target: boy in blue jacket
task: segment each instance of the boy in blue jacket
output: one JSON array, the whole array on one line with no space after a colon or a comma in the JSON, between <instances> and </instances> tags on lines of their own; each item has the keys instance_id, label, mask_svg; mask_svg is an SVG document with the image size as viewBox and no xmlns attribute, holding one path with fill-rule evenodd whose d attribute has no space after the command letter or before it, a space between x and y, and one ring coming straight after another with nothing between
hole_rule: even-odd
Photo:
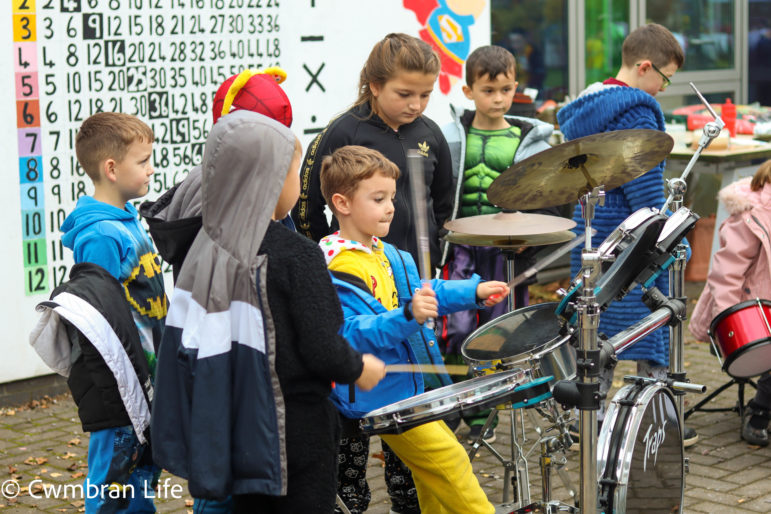
<instances>
[{"instance_id":1,"label":"boy in blue jacket","mask_svg":"<svg viewBox=\"0 0 771 514\"><path fill-rule=\"evenodd\" d=\"M156 355L164 327L167 305L159 257L139 221L137 211L129 202L147 194L154 171L151 162L154 135L151 128L133 115L106 112L96 114L85 120L78 131L75 147L78 161L94 184L94 196L82 196L62 226L64 246L73 250L76 264L87 262L101 266L121 284L135 323L150 376L155 374ZM146 437L120 408L114 416L106 416L112 405L122 405L113 400L134 386L131 373L115 365L115 353L109 352L86 363L75 362L69 380L84 428L90 431L85 505L87 513L114 512L125 509L131 512L154 512L153 499L143 494L153 488L160 472L152 463ZM152 384L141 384L148 392L148 407L152 397ZM121 498L114 498L116 487L124 492Z\"/></svg>"},{"instance_id":2,"label":"boy in blue jacket","mask_svg":"<svg viewBox=\"0 0 771 514\"><path fill-rule=\"evenodd\" d=\"M320 175L322 194L339 222L341 230L319 241L342 303L345 320L341 333L355 349L373 354L388 364L441 362L434 333L422 325L426 320L451 312L476 308L481 302L490 307L509 294L503 282L482 282L476 275L467 280L452 281L436 280L422 286L417 269L411 256L380 240L389 230L394 213L393 201L399 169L379 152L359 146L345 146L324 159ZM419 426L397 435L380 435L382 439L412 471L422 512L437 513L449 512L480 513L494 511L475 477L464 449L443 421L436 421ZM358 419L370 411L422 393L424 386L422 374L389 374L372 390L365 393L340 386L333 391L333 400L345 418ZM357 449L367 457L369 438L364 434L341 448L338 493L345 497L343 480L347 476L364 477L366 458L357 460L360 469L351 472L351 448Z\"/></svg>"}]
</instances>

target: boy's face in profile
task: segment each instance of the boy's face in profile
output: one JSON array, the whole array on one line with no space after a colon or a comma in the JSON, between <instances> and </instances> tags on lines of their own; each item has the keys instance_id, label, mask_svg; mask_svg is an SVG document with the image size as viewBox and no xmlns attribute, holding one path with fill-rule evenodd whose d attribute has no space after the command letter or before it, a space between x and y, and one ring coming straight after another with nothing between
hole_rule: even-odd
<instances>
[{"instance_id":1,"label":"boy's face in profile","mask_svg":"<svg viewBox=\"0 0 771 514\"><path fill-rule=\"evenodd\" d=\"M483 116L490 120L497 120L502 118L511 107L518 83L515 79L515 73L514 69L510 69L506 74L500 74L493 78L487 74L477 77L470 87L464 84L463 89L465 96L474 102L478 116Z\"/></svg>"},{"instance_id":2,"label":"boy's face in profile","mask_svg":"<svg viewBox=\"0 0 771 514\"><path fill-rule=\"evenodd\" d=\"M150 181L154 171L150 161L152 154L152 142L135 140L129 147L122 161L113 161L112 165L115 177L115 186L124 203L136 198L145 196L149 191Z\"/></svg>"},{"instance_id":3,"label":"boy's face in profile","mask_svg":"<svg viewBox=\"0 0 771 514\"><path fill-rule=\"evenodd\" d=\"M671 79L678 70L677 64L673 61L664 67L658 68L649 60L642 60L638 66L638 88L648 93L654 97L660 92L664 91L669 84Z\"/></svg>"},{"instance_id":4,"label":"boy's face in profile","mask_svg":"<svg viewBox=\"0 0 771 514\"><path fill-rule=\"evenodd\" d=\"M273 214L273 220L280 220L286 217L299 198L300 190L299 168L302 156L302 149L298 139L296 139L294 152L282 190L279 195L278 201Z\"/></svg>"},{"instance_id":5,"label":"boy's face in profile","mask_svg":"<svg viewBox=\"0 0 771 514\"><path fill-rule=\"evenodd\" d=\"M396 191L396 181L392 178L380 173L376 173L372 176L360 182L350 198L345 197L345 207L348 212L345 221L340 220L341 228L345 228L347 238L359 241L365 244L369 242L372 236L381 238L386 236L389 232L392 219L395 211L393 201Z\"/></svg>"}]
</instances>

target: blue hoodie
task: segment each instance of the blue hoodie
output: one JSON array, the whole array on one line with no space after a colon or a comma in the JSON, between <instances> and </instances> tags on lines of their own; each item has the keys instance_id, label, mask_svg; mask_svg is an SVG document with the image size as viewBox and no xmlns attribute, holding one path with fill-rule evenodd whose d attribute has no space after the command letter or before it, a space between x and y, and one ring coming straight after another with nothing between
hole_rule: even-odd
<instances>
[{"instance_id":1,"label":"blue hoodie","mask_svg":"<svg viewBox=\"0 0 771 514\"><path fill-rule=\"evenodd\" d=\"M411 299L416 286L421 283L417 267L410 254L383 242L385 254L391 264L398 293L400 309L387 310L372 294L332 274L332 280L338 292L345 320L340 332L349 342L353 348L363 353L372 353L387 364L419 363L426 364L441 364L441 358L433 331L406 317L403 308ZM331 399L345 417L354 419L362 417L371 411L424 392L426 379L431 387L447 386L452 382L446 374L390 373L369 392L356 390L351 402L350 386L338 385L332 391ZM476 289L481 279L477 274L466 280L431 280L431 286L437 296L440 316L453 312L477 308Z\"/></svg>"},{"instance_id":2,"label":"blue hoodie","mask_svg":"<svg viewBox=\"0 0 771 514\"><path fill-rule=\"evenodd\" d=\"M167 308L167 301L164 290L161 263L151 241L139 221L136 209L128 203L121 209L97 200L89 196L83 196L78 201L76 207L62 225L62 243L74 252L75 263L90 262L103 267L122 284L140 335L140 339L152 371L155 367L155 354L161 339Z\"/></svg>"}]
</instances>

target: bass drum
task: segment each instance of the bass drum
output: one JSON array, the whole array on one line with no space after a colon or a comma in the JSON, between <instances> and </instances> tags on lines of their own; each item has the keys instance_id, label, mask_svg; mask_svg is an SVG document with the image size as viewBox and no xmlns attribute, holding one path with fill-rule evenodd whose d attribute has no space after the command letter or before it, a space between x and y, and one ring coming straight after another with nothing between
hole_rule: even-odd
<instances>
[{"instance_id":1,"label":"bass drum","mask_svg":"<svg viewBox=\"0 0 771 514\"><path fill-rule=\"evenodd\" d=\"M668 388L659 384L629 384L617 392L608 409L600 432L598 444L598 468L600 494L598 506L605 513L668 513L681 512L684 488L684 468L681 430L674 397Z\"/></svg>"}]
</instances>

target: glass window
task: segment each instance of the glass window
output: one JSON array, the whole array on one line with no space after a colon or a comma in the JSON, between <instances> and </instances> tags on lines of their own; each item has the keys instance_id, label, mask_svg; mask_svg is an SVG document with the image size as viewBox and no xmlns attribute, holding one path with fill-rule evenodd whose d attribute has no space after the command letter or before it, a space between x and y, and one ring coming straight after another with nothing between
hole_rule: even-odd
<instances>
[{"instance_id":1,"label":"glass window","mask_svg":"<svg viewBox=\"0 0 771 514\"><path fill-rule=\"evenodd\" d=\"M765 106L771 106L771 3L767 0L749 0L749 19L748 50L749 56L748 99L750 103L757 102Z\"/></svg>"},{"instance_id":2,"label":"glass window","mask_svg":"<svg viewBox=\"0 0 771 514\"><path fill-rule=\"evenodd\" d=\"M567 0L491 0L491 42L509 49L517 58L517 77L520 91L526 88L533 88L539 91L536 104L550 98L556 101L563 100L568 91L568 39Z\"/></svg>"},{"instance_id":3,"label":"glass window","mask_svg":"<svg viewBox=\"0 0 771 514\"><path fill-rule=\"evenodd\" d=\"M685 62L680 71L734 69L735 24L734 15L736 3L732 0L646 0L646 10L648 21L658 23L668 28L679 41L685 52Z\"/></svg>"},{"instance_id":4,"label":"glass window","mask_svg":"<svg viewBox=\"0 0 771 514\"><path fill-rule=\"evenodd\" d=\"M616 76L621 65L621 51L624 39L629 33L629 0L585 0L585 37L586 85Z\"/></svg>"}]
</instances>

